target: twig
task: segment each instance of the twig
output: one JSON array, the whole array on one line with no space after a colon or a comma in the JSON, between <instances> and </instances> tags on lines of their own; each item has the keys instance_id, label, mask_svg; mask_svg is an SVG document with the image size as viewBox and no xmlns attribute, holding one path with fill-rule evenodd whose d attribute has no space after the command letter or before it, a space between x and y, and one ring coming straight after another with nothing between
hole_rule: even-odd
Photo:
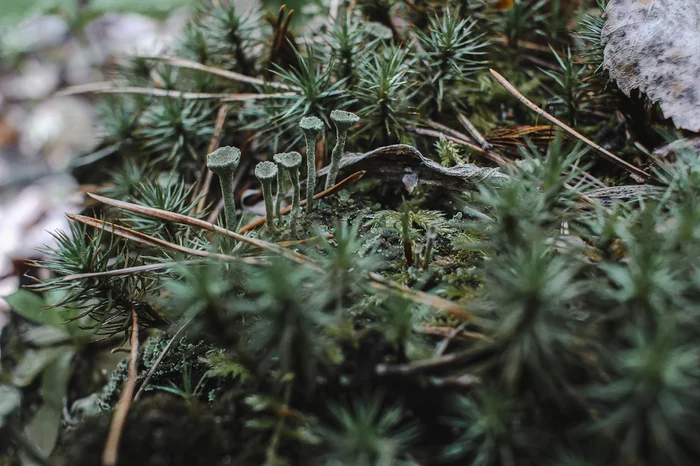
<instances>
[{"instance_id":1,"label":"twig","mask_svg":"<svg viewBox=\"0 0 700 466\"><path fill-rule=\"evenodd\" d=\"M128 371L128 377L122 393L112 421L102 457L102 466L115 466L117 462L119 443L129 409L131 404L136 381L137 373L136 365L137 361L139 344L138 335L138 315L136 311L132 309L131 350Z\"/></svg>"},{"instance_id":2,"label":"twig","mask_svg":"<svg viewBox=\"0 0 700 466\"><path fill-rule=\"evenodd\" d=\"M426 125L438 131L455 137L462 140L474 143L470 137L463 133L447 126L443 124L433 120L427 120Z\"/></svg>"},{"instance_id":3,"label":"twig","mask_svg":"<svg viewBox=\"0 0 700 466\"><path fill-rule=\"evenodd\" d=\"M310 237L310 238L298 240L294 240L277 242L276 244L283 247L288 247L298 245L303 245L308 243L319 239L319 237ZM326 234L322 236L326 239L333 239L335 235L331 234Z\"/></svg>"},{"instance_id":4,"label":"twig","mask_svg":"<svg viewBox=\"0 0 700 466\"><path fill-rule=\"evenodd\" d=\"M187 264L192 264L202 262L199 260L188 260L184 261L178 261L144 265L111 270L102 272L85 273L69 275L61 277L60 281L70 281L108 276L126 275L163 269L176 265Z\"/></svg>"},{"instance_id":5,"label":"twig","mask_svg":"<svg viewBox=\"0 0 700 466\"><path fill-rule=\"evenodd\" d=\"M163 349L154 363L151 367L146 377L140 387L134 398L134 402L138 401L140 397L155 371L157 367L158 367L176 339L185 329L192 321L195 317L194 315L188 319L173 336Z\"/></svg>"},{"instance_id":6,"label":"twig","mask_svg":"<svg viewBox=\"0 0 700 466\"><path fill-rule=\"evenodd\" d=\"M236 94L226 93L203 93L132 86L116 87L109 82L105 83L94 83L94 85L84 85L69 87L56 92L54 96L65 96L88 93L111 93L148 95L156 97L169 97L187 99L218 99L224 102L233 102L255 100L261 100L275 98L291 98L296 94L293 92L287 92L267 94L259 93L240 93Z\"/></svg>"},{"instance_id":7,"label":"twig","mask_svg":"<svg viewBox=\"0 0 700 466\"><path fill-rule=\"evenodd\" d=\"M101 229L117 236L156 248L174 250L186 254L201 257L211 257L228 261L240 261L252 265L259 265L260 263L257 259L248 257L239 257L190 248L153 237L127 228L116 224L106 222L102 220L81 215L67 214L68 218L95 228Z\"/></svg>"},{"instance_id":8,"label":"twig","mask_svg":"<svg viewBox=\"0 0 700 466\"><path fill-rule=\"evenodd\" d=\"M445 338L451 335L451 333L454 329L452 327L442 326L415 326L413 329L414 332L423 334L427 335L438 336ZM483 340L487 338L484 334L465 330L462 329L456 336L463 336L461 337L477 340Z\"/></svg>"},{"instance_id":9,"label":"twig","mask_svg":"<svg viewBox=\"0 0 700 466\"><path fill-rule=\"evenodd\" d=\"M493 146L485 139L467 117L462 112L458 112L457 115L459 121L467 130L479 143L485 152L486 151L492 149Z\"/></svg>"},{"instance_id":10,"label":"twig","mask_svg":"<svg viewBox=\"0 0 700 466\"><path fill-rule=\"evenodd\" d=\"M504 77L494 70L490 69L492 76L507 90L521 102L539 115L563 129L567 132L598 151L611 161L632 174L634 178L640 181L648 179L649 175L640 169L616 156L602 147L565 124L530 101L509 82Z\"/></svg>"},{"instance_id":11,"label":"twig","mask_svg":"<svg viewBox=\"0 0 700 466\"><path fill-rule=\"evenodd\" d=\"M314 195L314 200L317 200L332 194L342 189L348 185L356 182L363 177L366 171L360 171L351 175L329 188ZM264 225L266 222L266 217L261 217L244 226L238 230L238 234L243 234L260 226ZM288 214L291 210L292 206L290 205L280 210L281 215ZM306 204L306 200L302 200L300 204L302 206Z\"/></svg>"},{"instance_id":12,"label":"twig","mask_svg":"<svg viewBox=\"0 0 700 466\"><path fill-rule=\"evenodd\" d=\"M466 325L466 322L452 329L436 347L435 352L435 356L442 356L447 349L450 342L463 330Z\"/></svg>"},{"instance_id":13,"label":"twig","mask_svg":"<svg viewBox=\"0 0 700 466\"><path fill-rule=\"evenodd\" d=\"M180 214L175 213L160 209L153 208L116 200L90 193L87 194L89 196L105 204L125 210L168 221L197 227L228 236L237 240L281 255L295 262L320 269L318 262L302 254L288 250L273 243L254 238L248 237L199 219ZM197 251L199 255L208 257L208 254L215 254L204 251L192 250ZM228 260L239 260L231 256L221 255ZM161 240L157 241L167 243ZM84 218L91 220L89 217ZM148 235L139 234L143 236Z\"/></svg>"},{"instance_id":14,"label":"twig","mask_svg":"<svg viewBox=\"0 0 700 466\"><path fill-rule=\"evenodd\" d=\"M508 161L499 155L491 151L482 149L482 147L467 140L439 131L416 127L411 125L405 127L406 129L411 132L422 135L438 138L442 136L455 143L467 146L477 152L483 154L488 158L500 166L505 166L510 165Z\"/></svg>"},{"instance_id":15,"label":"twig","mask_svg":"<svg viewBox=\"0 0 700 466\"><path fill-rule=\"evenodd\" d=\"M432 376L428 378L428 383L433 386L438 387L445 387L454 386L463 388L481 384L481 378L471 374L464 374L459 376L437 377Z\"/></svg>"},{"instance_id":16,"label":"twig","mask_svg":"<svg viewBox=\"0 0 700 466\"><path fill-rule=\"evenodd\" d=\"M157 60L178 67L192 69L202 71L229 79L236 81L255 85L266 86L277 89L291 90L300 91L298 87L276 82L267 82L261 79L252 77L231 71L225 70L218 68L207 66L197 62L177 57L170 57L158 55L132 55L133 57L138 58Z\"/></svg>"},{"instance_id":17,"label":"twig","mask_svg":"<svg viewBox=\"0 0 700 466\"><path fill-rule=\"evenodd\" d=\"M375 368L376 374L381 376L392 375L410 375L418 373L428 372L445 368L469 359L471 352L470 350L463 350L463 351L450 354L433 359L423 360L402 364L378 364Z\"/></svg>"},{"instance_id":18,"label":"twig","mask_svg":"<svg viewBox=\"0 0 700 466\"><path fill-rule=\"evenodd\" d=\"M369 278L372 282L371 286L377 289L397 293L417 304L424 305L441 311L461 319L466 320L470 319L472 315L468 310L452 302L438 296L425 293L420 291L416 291L385 278L378 274L374 273L369 273Z\"/></svg>"}]
</instances>

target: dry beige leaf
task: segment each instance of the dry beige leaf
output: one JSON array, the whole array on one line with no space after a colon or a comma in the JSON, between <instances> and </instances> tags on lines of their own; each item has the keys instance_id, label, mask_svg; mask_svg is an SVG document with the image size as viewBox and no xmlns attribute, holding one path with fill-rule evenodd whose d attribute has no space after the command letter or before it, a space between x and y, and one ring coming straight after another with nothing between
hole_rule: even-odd
<instances>
[{"instance_id":1,"label":"dry beige leaf","mask_svg":"<svg viewBox=\"0 0 700 466\"><path fill-rule=\"evenodd\" d=\"M609 70L611 78L616 81L620 89L628 96L633 89L638 88L654 102L659 101L665 116L671 118L677 127L700 132L700 0L610 0L606 12L607 20L602 32L602 42L604 46L604 67Z\"/></svg>"}]
</instances>

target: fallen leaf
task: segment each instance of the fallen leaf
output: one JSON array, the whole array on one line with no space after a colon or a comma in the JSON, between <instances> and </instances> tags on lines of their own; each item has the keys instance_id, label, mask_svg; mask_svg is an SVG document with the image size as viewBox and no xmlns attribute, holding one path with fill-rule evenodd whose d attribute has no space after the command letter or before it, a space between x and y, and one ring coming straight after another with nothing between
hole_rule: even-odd
<instances>
[{"instance_id":1,"label":"fallen leaf","mask_svg":"<svg viewBox=\"0 0 700 466\"><path fill-rule=\"evenodd\" d=\"M470 163L449 167L445 167L426 157L416 148L408 145L398 144L382 147L363 154L346 154L341 160L339 165L341 170L366 170L385 181L397 181L403 183L409 191L420 185L430 185L460 191L470 187L476 187L485 182L501 183L509 179L508 175L495 168L483 168ZM318 172L320 176L325 175L328 170L328 166Z\"/></svg>"},{"instance_id":2,"label":"fallen leaf","mask_svg":"<svg viewBox=\"0 0 700 466\"><path fill-rule=\"evenodd\" d=\"M700 2L696 0L611 0L605 14L607 18L601 38L604 49L604 68L609 70L610 76L628 97L633 89L640 89L654 102L659 101L665 116L672 118L676 127L700 132L700 43Z\"/></svg>"}]
</instances>

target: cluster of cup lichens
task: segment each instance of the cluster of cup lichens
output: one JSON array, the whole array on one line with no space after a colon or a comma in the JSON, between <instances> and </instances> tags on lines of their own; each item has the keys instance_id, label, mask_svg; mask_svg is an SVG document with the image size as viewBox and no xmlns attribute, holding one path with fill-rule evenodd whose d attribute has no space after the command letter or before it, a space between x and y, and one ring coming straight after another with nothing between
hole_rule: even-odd
<instances>
[{"instance_id":1,"label":"cluster of cup lichens","mask_svg":"<svg viewBox=\"0 0 700 466\"><path fill-rule=\"evenodd\" d=\"M293 192L291 221L293 230L301 211L301 193L299 173L303 158L299 152L293 151L275 154L272 161L259 162L255 168L255 175L261 183L266 212L266 221L268 229L274 229L273 217L277 217L281 221L281 204L284 177L286 173L291 181ZM208 155L207 162L208 168L219 177L223 197L226 228L230 230L236 228L237 223L233 187L233 178L240 161L241 152L237 147L226 146L218 149ZM318 117L304 117L298 125L304 133L306 144L307 168L306 209L307 213L312 211L316 184L316 162L315 151L317 134L323 129L323 123ZM326 190L335 184L340 166L340 160L344 152L348 129L359 121L358 115L340 110L333 110L330 116L336 127L336 143L333 149L325 186ZM272 184L276 181L276 197L273 208Z\"/></svg>"}]
</instances>

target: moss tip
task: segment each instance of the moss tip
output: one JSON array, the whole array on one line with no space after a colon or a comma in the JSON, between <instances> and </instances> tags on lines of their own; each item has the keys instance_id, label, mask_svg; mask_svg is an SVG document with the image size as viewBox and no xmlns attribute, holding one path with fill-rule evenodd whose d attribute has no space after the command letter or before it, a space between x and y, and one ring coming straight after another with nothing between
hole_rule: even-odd
<instances>
[{"instance_id":1,"label":"moss tip","mask_svg":"<svg viewBox=\"0 0 700 466\"><path fill-rule=\"evenodd\" d=\"M336 125L342 126L349 127L359 122L359 118L356 114L349 112L341 110L332 110L330 117Z\"/></svg>"},{"instance_id":2,"label":"moss tip","mask_svg":"<svg viewBox=\"0 0 700 466\"><path fill-rule=\"evenodd\" d=\"M322 130L324 126L322 120L317 117L311 116L313 117L306 117L302 118L298 126L304 131L314 132L318 132Z\"/></svg>"},{"instance_id":3,"label":"moss tip","mask_svg":"<svg viewBox=\"0 0 700 466\"><path fill-rule=\"evenodd\" d=\"M213 173L220 174L234 171L237 167L240 161L241 152L238 148L230 146L224 146L207 155L207 166Z\"/></svg>"},{"instance_id":4,"label":"moss tip","mask_svg":"<svg viewBox=\"0 0 700 466\"><path fill-rule=\"evenodd\" d=\"M302 162L302 157L300 153L295 151L290 152L280 153L274 155L273 159L276 164L280 165L285 168L289 169L293 169L299 167Z\"/></svg>"},{"instance_id":5,"label":"moss tip","mask_svg":"<svg viewBox=\"0 0 700 466\"><path fill-rule=\"evenodd\" d=\"M275 163L270 161L264 161L258 163L255 168L255 175L260 181L271 180L275 179L277 175L278 169Z\"/></svg>"}]
</instances>

